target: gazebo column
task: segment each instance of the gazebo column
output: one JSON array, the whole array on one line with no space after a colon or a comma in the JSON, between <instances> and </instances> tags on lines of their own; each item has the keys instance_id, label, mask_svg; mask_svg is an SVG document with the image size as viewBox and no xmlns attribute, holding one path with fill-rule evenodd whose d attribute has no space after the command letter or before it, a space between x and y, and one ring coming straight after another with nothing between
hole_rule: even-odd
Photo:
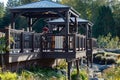
<instances>
[{"instance_id":1,"label":"gazebo column","mask_svg":"<svg viewBox=\"0 0 120 80\"><path fill-rule=\"evenodd\" d=\"M15 18L16 14L14 13L12 13L11 22L11 28L14 29L15 29Z\"/></svg>"},{"instance_id":2,"label":"gazebo column","mask_svg":"<svg viewBox=\"0 0 120 80\"><path fill-rule=\"evenodd\" d=\"M28 23L29 31L32 31L32 18L29 17L28 19Z\"/></svg>"},{"instance_id":3,"label":"gazebo column","mask_svg":"<svg viewBox=\"0 0 120 80\"><path fill-rule=\"evenodd\" d=\"M69 47L68 49L69 39L68 35L69 33L69 24L70 16L69 11L67 11L65 16L66 18L66 22L65 20L66 24L65 25L66 29L65 33L66 37L65 35L66 38L65 43L65 51L68 52L69 50L68 51Z\"/></svg>"},{"instance_id":4,"label":"gazebo column","mask_svg":"<svg viewBox=\"0 0 120 80\"><path fill-rule=\"evenodd\" d=\"M91 31L92 33L91 25L90 27L87 23L86 25L86 49L87 61L87 65L88 67L90 62L91 64L91 68L92 66L92 61L93 63L92 59L93 61L92 50L92 40L91 36L92 38L91 34L92 36Z\"/></svg>"}]
</instances>

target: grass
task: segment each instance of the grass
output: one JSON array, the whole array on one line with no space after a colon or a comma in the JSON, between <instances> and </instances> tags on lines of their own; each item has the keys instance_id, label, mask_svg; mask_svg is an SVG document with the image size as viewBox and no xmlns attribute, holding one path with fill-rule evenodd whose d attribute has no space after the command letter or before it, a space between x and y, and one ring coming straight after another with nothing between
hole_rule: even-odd
<instances>
[{"instance_id":1,"label":"grass","mask_svg":"<svg viewBox=\"0 0 120 80\"><path fill-rule=\"evenodd\" d=\"M0 80L65 80L65 76L59 71L56 71L52 69L44 68L32 68L29 70L23 70L19 73L13 73L9 71L3 72L0 70Z\"/></svg>"}]
</instances>

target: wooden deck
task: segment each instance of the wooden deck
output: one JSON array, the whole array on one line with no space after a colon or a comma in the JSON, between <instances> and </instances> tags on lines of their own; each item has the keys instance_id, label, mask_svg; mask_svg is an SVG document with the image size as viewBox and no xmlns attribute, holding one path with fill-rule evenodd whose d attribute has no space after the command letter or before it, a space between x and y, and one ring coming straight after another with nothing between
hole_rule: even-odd
<instances>
[{"instance_id":1,"label":"wooden deck","mask_svg":"<svg viewBox=\"0 0 120 80\"><path fill-rule=\"evenodd\" d=\"M78 34L68 34L67 37L69 38L66 38L66 35L53 34L49 34L43 35L39 33L27 32L23 30L16 30L7 28L7 30L2 30L1 33L1 37L5 36L5 37L9 39L10 37L11 36L12 36L15 42L14 44L12 43L11 45L10 40L9 42L8 40L6 45L8 45L9 43L10 47L10 51L7 53L8 57L8 61L9 63L16 62L32 60L35 60L43 58L57 58L64 59L71 58L69 59L74 58L80 58L84 56L86 56L86 40L85 36ZM68 42L66 43L65 39L68 39ZM44 40L41 38L46 38L44 43ZM3 32L6 31L5 33ZM3 34L5 35L2 35Z\"/></svg>"},{"instance_id":2,"label":"wooden deck","mask_svg":"<svg viewBox=\"0 0 120 80\"><path fill-rule=\"evenodd\" d=\"M42 52L44 53L36 52L26 53L12 54L9 55L9 63L18 62L24 61L35 60L45 58L57 58L61 59L70 58L81 58L86 56L86 55L85 51L79 51L75 53L73 52L67 52L69 53L65 52L67 53L63 52Z\"/></svg>"}]
</instances>

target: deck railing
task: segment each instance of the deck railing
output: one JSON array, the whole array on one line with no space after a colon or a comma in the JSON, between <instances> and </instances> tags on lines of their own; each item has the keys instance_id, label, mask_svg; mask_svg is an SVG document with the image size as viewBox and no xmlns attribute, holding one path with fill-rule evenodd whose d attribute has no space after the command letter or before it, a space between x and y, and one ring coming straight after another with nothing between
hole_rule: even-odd
<instances>
[{"instance_id":1,"label":"deck railing","mask_svg":"<svg viewBox=\"0 0 120 80\"><path fill-rule=\"evenodd\" d=\"M11 45L10 48L11 49L10 53L24 53L35 52L39 52L40 44L40 38L41 34L40 33L28 32L24 31L20 31L18 30L17 32L13 31L14 32L10 32L10 34L13 38L15 42L16 43L9 44Z\"/></svg>"},{"instance_id":2,"label":"deck railing","mask_svg":"<svg viewBox=\"0 0 120 80\"><path fill-rule=\"evenodd\" d=\"M86 37L84 35L76 34L68 34L67 37L69 38L66 38L66 35L54 34L50 33L44 34L39 33L29 32L22 30L18 30L7 28L5 29L0 29L0 37L5 36L7 40L6 45L8 44L10 45L10 49L9 53L12 54L22 53L37 52L54 52L52 51L57 52L67 52L65 51L71 52L82 51L86 50ZM14 43L9 43L11 42L7 39L10 39L11 36L14 40ZM93 45L95 48L96 44L96 39L92 39L93 41ZM66 39L68 39L68 42L66 42Z\"/></svg>"}]
</instances>

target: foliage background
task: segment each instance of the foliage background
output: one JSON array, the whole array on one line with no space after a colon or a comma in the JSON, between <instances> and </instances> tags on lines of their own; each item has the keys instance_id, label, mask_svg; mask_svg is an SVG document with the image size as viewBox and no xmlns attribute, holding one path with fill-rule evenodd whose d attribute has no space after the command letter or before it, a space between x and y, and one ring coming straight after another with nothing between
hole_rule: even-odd
<instances>
[{"instance_id":1,"label":"foliage background","mask_svg":"<svg viewBox=\"0 0 120 80\"><path fill-rule=\"evenodd\" d=\"M80 17L91 21L94 24L93 29L93 37L98 38L98 37L104 35L102 36L106 36L110 32L113 37L116 36L120 37L120 32L119 34L120 26L120 1L118 0L56 0L56 2L61 3L66 5L71 6L77 11L80 13ZM5 8L3 3L0 3L0 28L3 28L9 25L10 24L11 16L9 9L11 7L12 7L20 5L27 4L32 2L41 1L39 0L8 0L7 5ZM23 17L19 17L15 20L16 24L16 29L19 29L26 28L27 24L27 18L26 18L22 16ZM41 19L41 18L35 23L37 24L33 25L33 30L35 30L37 32L41 32L44 25L45 27L46 25L45 19Z\"/></svg>"}]
</instances>

